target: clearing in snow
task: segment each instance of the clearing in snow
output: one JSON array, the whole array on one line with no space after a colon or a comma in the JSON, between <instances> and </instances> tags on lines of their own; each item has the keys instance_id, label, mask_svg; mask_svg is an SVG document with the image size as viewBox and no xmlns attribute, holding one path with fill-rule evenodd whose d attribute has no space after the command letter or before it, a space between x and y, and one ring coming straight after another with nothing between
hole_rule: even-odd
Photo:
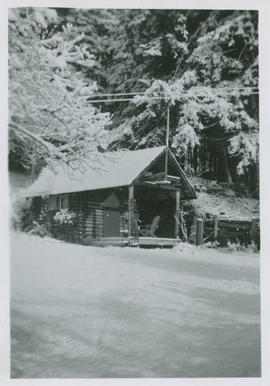
<instances>
[{"instance_id":1,"label":"clearing in snow","mask_svg":"<svg viewBox=\"0 0 270 386\"><path fill-rule=\"evenodd\" d=\"M21 234L14 234L11 240L11 374L12 378L120 377L260 377L260 314L259 261L258 254L251 255L238 253L230 254L216 250L208 250L196 247L179 247L172 250L148 250L112 247L102 248L69 244L50 239L42 239Z\"/></svg>"}]
</instances>

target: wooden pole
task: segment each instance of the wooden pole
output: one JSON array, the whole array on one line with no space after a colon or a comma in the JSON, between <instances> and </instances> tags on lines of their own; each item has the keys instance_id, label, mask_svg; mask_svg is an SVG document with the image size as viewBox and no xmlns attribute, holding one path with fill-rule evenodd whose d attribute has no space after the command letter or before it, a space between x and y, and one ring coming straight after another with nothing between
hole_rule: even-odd
<instances>
[{"instance_id":1,"label":"wooden pole","mask_svg":"<svg viewBox=\"0 0 270 386\"><path fill-rule=\"evenodd\" d=\"M134 215L134 185L130 185L128 189L129 196L128 197L128 237L132 237L132 223Z\"/></svg>"},{"instance_id":2,"label":"wooden pole","mask_svg":"<svg viewBox=\"0 0 270 386\"><path fill-rule=\"evenodd\" d=\"M214 216L214 241L216 241L218 237L218 217L216 216Z\"/></svg>"},{"instance_id":3,"label":"wooden pole","mask_svg":"<svg viewBox=\"0 0 270 386\"><path fill-rule=\"evenodd\" d=\"M168 158L169 142L169 127L170 113L170 109L168 104L167 113L167 122L166 139L166 146L165 163L165 179L167 179L168 171Z\"/></svg>"},{"instance_id":4,"label":"wooden pole","mask_svg":"<svg viewBox=\"0 0 270 386\"><path fill-rule=\"evenodd\" d=\"M196 235L196 245L201 245L203 242L204 224L204 220L202 218L198 218L197 220Z\"/></svg>"},{"instance_id":5,"label":"wooden pole","mask_svg":"<svg viewBox=\"0 0 270 386\"><path fill-rule=\"evenodd\" d=\"M258 219L254 218L251 220L250 231L250 241L254 241L252 242L256 243L257 229L257 220Z\"/></svg>"},{"instance_id":6,"label":"wooden pole","mask_svg":"<svg viewBox=\"0 0 270 386\"><path fill-rule=\"evenodd\" d=\"M180 206L180 190L177 190L176 193L176 200L175 219L175 238L179 238L179 222Z\"/></svg>"}]
</instances>

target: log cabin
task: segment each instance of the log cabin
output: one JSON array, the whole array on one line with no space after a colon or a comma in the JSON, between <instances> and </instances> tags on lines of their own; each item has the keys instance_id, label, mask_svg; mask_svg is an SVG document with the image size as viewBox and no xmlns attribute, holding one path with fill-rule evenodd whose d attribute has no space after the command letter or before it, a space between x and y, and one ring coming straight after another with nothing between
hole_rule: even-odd
<instances>
[{"instance_id":1,"label":"log cabin","mask_svg":"<svg viewBox=\"0 0 270 386\"><path fill-rule=\"evenodd\" d=\"M180 208L182 200L195 199L196 194L184 172L167 146L163 146L131 151L127 150L100 154L101 160L99 168L87 166L84 171L77 169L70 171L68 167L62 165L54 171L48 167L44 168L35 182L24 192L24 196L32 200L31 211L33 218L37 219L42 211L53 217L58 210L66 208L76 214L76 225L72 227L67 227L67 239L73 239L80 243L95 245L174 246L179 242L181 233Z\"/></svg>"}]
</instances>

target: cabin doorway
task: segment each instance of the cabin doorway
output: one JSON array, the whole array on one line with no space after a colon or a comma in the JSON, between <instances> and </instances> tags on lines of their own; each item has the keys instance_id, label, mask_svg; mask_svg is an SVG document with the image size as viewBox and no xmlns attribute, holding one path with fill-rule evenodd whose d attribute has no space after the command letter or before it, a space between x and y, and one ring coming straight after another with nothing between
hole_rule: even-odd
<instances>
[{"instance_id":1,"label":"cabin doorway","mask_svg":"<svg viewBox=\"0 0 270 386\"><path fill-rule=\"evenodd\" d=\"M104 202L104 237L119 237L120 233L120 213L119 209L120 207L120 203L114 192L108 196Z\"/></svg>"},{"instance_id":2,"label":"cabin doorway","mask_svg":"<svg viewBox=\"0 0 270 386\"><path fill-rule=\"evenodd\" d=\"M105 209L104 214L104 237L116 237L120 235L120 212L112 209Z\"/></svg>"}]
</instances>

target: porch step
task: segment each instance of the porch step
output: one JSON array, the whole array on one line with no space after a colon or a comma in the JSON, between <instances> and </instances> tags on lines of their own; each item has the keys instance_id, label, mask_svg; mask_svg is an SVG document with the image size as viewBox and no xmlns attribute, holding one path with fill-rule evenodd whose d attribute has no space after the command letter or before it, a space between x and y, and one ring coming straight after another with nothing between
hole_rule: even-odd
<instances>
[{"instance_id":1,"label":"porch step","mask_svg":"<svg viewBox=\"0 0 270 386\"><path fill-rule=\"evenodd\" d=\"M131 239L120 237L103 237L105 238L87 240L89 245L104 246L108 245L115 246L119 246L142 247L172 247L176 245L181 241L180 239L170 238L148 237L142 237Z\"/></svg>"}]
</instances>

